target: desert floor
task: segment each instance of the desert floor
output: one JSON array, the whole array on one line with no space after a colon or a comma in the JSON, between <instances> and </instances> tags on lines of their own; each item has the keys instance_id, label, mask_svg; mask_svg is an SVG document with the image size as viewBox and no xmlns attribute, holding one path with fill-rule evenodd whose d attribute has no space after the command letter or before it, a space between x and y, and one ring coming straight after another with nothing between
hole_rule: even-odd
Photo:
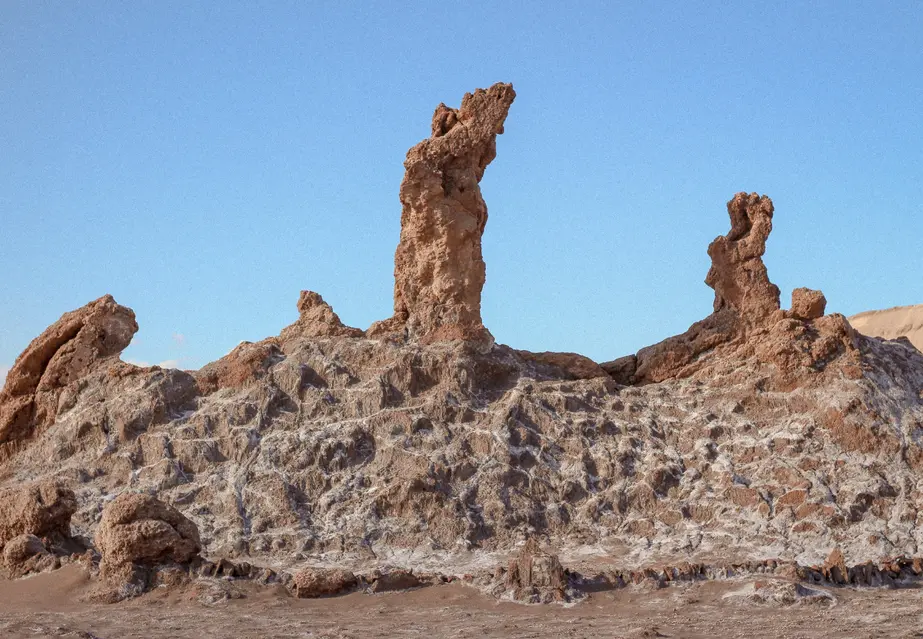
<instances>
[{"instance_id":1,"label":"desert floor","mask_svg":"<svg viewBox=\"0 0 923 639\"><path fill-rule=\"evenodd\" d=\"M793 637L923 637L923 590L915 588L858 590L843 588L822 589L834 596L830 603L756 604L740 594L750 590L754 582L734 580L681 585L658 590L635 588L595 593L576 605L529 606L496 601L465 585L447 585L406 592L373 595L358 593L330 599L300 600L291 598L284 590L224 582L201 583L179 591L155 591L135 600L113 605L91 604L80 601L89 588L87 576L75 566L16 582L0 581L0 636L7 638L73 637L89 639L170 637L195 639L218 638L272 638L482 637ZM238 598L226 599L228 591Z\"/></svg>"}]
</instances>

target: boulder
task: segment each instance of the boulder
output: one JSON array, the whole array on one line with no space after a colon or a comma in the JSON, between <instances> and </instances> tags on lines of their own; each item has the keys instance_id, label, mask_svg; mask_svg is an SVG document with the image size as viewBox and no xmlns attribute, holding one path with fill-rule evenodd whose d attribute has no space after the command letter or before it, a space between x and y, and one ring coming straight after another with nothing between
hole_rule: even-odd
<instances>
[{"instance_id":1,"label":"boulder","mask_svg":"<svg viewBox=\"0 0 923 639\"><path fill-rule=\"evenodd\" d=\"M792 291L791 315L797 319L807 321L813 320L824 316L826 305L826 299L821 291L807 288L797 288Z\"/></svg>"},{"instance_id":2,"label":"boulder","mask_svg":"<svg viewBox=\"0 0 923 639\"><path fill-rule=\"evenodd\" d=\"M71 517L77 511L77 502L73 491L54 480L43 480L20 487L0 489L0 548L14 538L24 535L31 535L62 540L69 538Z\"/></svg>"},{"instance_id":3,"label":"boulder","mask_svg":"<svg viewBox=\"0 0 923 639\"><path fill-rule=\"evenodd\" d=\"M358 582L357 578L352 572L343 569L305 568L295 574L291 586L293 594L299 598L314 598L339 594L350 590L356 586Z\"/></svg>"},{"instance_id":4,"label":"boulder","mask_svg":"<svg viewBox=\"0 0 923 639\"><path fill-rule=\"evenodd\" d=\"M195 524L174 508L147 494L123 493L106 506L95 535L96 544L102 556L102 563L112 566L131 563L150 566L167 563L187 563L197 556L201 548L198 530Z\"/></svg>"},{"instance_id":5,"label":"boulder","mask_svg":"<svg viewBox=\"0 0 923 639\"><path fill-rule=\"evenodd\" d=\"M16 537L6 543L0 556L0 560L8 578L15 579L33 573L56 569L60 566L60 559L48 550L40 538L30 534L24 534Z\"/></svg>"},{"instance_id":6,"label":"boulder","mask_svg":"<svg viewBox=\"0 0 923 639\"><path fill-rule=\"evenodd\" d=\"M554 601L566 601L567 578L557 557L543 550L535 538L530 538L521 549L518 554L509 564L507 575L507 585L514 599L531 603L548 603Z\"/></svg>"},{"instance_id":7,"label":"boulder","mask_svg":"<svg viewBox=\"0 0 923 639\"><path fill-rule=\"evenodd\" d=\"M404 590L418 587L423 585L420 579L410 571L401 569L392 569L382 574L378 574L375 578L370 589L374 593Z\"/></svg>"}]
</instances>

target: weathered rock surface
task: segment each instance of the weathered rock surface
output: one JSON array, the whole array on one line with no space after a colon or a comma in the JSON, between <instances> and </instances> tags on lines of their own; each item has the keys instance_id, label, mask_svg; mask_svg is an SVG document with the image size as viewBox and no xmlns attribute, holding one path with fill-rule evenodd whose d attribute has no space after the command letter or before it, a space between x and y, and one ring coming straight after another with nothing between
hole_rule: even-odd
<instances>
[{"instance_id":1,"label":"weathered rock surface","mask_svg":"<svg viewBox=\"0 0 923 639\"><path fill-rule=\"evenodd\" d=\"M330 569L320 568L307 568L295 573L292 585L292 593L299 598L313 598L341 594L356 587L358 583L357 577L351 572L347 570L334 568Z\"/></svg>"},{"instance_id":2,"label":"weathered rock surface","mask_svg":"<svg viewBox=\"0 0 923 639\"><path fill-rule=\"evenodd\" d=\"M135 493L122 493L105 507L95 534L95 543L101 555L99 566L99 581L91 596L92 600L110 603L137 596L158 585L177 586L189 582L188 564L197 557L201 547L198 531L196 525L174 508L147 494Z\"/></svg>"},{"instance_id":3,"label":"weathered rock surface","mask_svg":"<svg viewBox=\"0 0 923 639\"><path fill-rule=\"evenodd\" d=\"M514 599L530 603L547 603L566 600L567 577L561 564L556 556L543 550L540 545L534 538L530 538L509 565L506 577L508 587Z\"/></svg>"},{"instance_id":4,"label":"weathered rock surface","mask_svg":"<svg viewBox=\"0 0 923 639\"><path fill-rule=\"evenodd\" d=\"M792 291L792 296L791 313L794 318L807 321L818 319L824 315L826 306L826 299L822 292L806 288L799 288Z\"/></svg>"},{"instance_id":5,"label":"weathered rock surface","mask_svg":"<svg viewBox=\"0 0 923 639\"><path fill-rule=\"evenodd\" d=\"M736 194L728 203L727 210L731 220L731 229L727 235L716 238L708 247L708 253L712 260L712 265L706 277L705 283L715 290L714 311L718 313L724 309L732 309L742 323L747 325L763 323L774 311L779 310L779 289L769 281L767 271L762 259L768 237L771 232L774 208L771 200L766 196L741 192Z\"/></svg>"},{"instance_id":6,"label":"weathered rock surface","mask_svg":"<svg viewBox=\"0 0 923 639\"><path fill-rule=\"evenodd\" d=\"M123 493L106 506L95 535L96 545L102 555L102 562L112 565L130 563L148 565L167 563L188 563L202 550L196 525L174 508L147 494L133 493Z\"/></svg>"},{"instance_id":7,"label":"weathered rock surface","mask_svg":"<svg viewBox=\"0 0 923 639\"><path fill-rule=\"evenodd\" d=\"M115 359L130 342L138 328L133 311L117 304L111 296L106 295L75 311L67 313L35 339L19 357L7 375L4 387L0 393L0 446L30 437L36 429L54 420L59 390Z\"/></svg>"},{"instance_id":8,"label":"weathered rock surface","mask_svg":"<svg viewBox=\"0 0 923 639\"><path fill-rule=\"evenodd\" d=\"M407 338L426 342L450 340L491 340L480 316L481 295L486 272L481 249L481 238L487 222L487 210L479 185L486 168L496 156L496 135L503 133L504 123L515 95L512 85L500 83L466 94L458 110L440 104L433 115L432 136L413 147L405 160L406 173L400 189L402 208L400 241L395 256L394 317L369 329L370 336L403 331Z\"/></svg>"},{"instance_id":9,"label":"weathered rock surface","mask_svg":"<svg viewBox=\"0 0 923 639\"><path fill-rule=\"evenodd\" d=\"M39 537L29 534L25 534L13 538L3 546L0 562L8 578L15 579L33 573L42 572L55 569L60 566L60 559L50 552Z\"/></svg>"},{"instance_id":10,"label":"weathered rock surface","mask_svg":"<svg viewBox=\"0 0 923 639\"><path fill-rule=\"evenodd\" d=\"M27 535L65 539L70 537L70 524L72 515L78 510L77 501L73 491L55 480L44 480L24 485L0 489L0 547L16 537Z\"/></svg>"},{"instance_id":11,"label":"weathered rock surface","mask_svg":"<svg viewBox=\"0 0 923 639\"><path fill-rule=\"evenodd\" d=\"M315 337L358 337L363 335L363 330L345 326L330 305L326 303L320 295L311 291L302 291L297 305L299 313L299 319L293 324L282 331L280 336L283 341L298 337L310 338Z\"/></svg>"},{"instance_id":12,"label":"weathered rock surface","mask_svg":"<svg viewBox=\"0 0 923 639\"><path fill-rule=\"evenodd\" d=\"M773 213L769 198L741 193L730 202L731 232L711 244L715 312L685 333L601 368L579 355L523 352L486 340L478 310L483 274L479 241L486 215L477 187L514 94L507 84L467 96L460 110L438 109L434 137L410 151L402 197L405 221L396 259L396 316L362 334L343 325L318 295L302 294L299 320L279 336L244 345L195 372L133 367L114 357L135 327L131 312L104 298L63 319L29 347L3 392L4 416L20 397L40 408L20 412L5 432L15 442L0 459L0 482L7 488L54 476L73 492L77 508L69 522L75 536L98 540L102 578L123 585L100 596L113 601L158 583L177 583L194 570L210 579L264 575L267 582L291 565L336 565L367 575L386 565L390 574L466 574L505 562L528 539L540 538L558 549L558 564L536 550L516 564L516 587L558 593L562 564L579 561L624 568L612 581L693 579L722 565L765 568L757 559L771 556L788 565L820 565L833 547L841 550L856 580L915 573L916 564L866 565L884 556L916 556L923 541L923 354L903 342L865 338L839 314L821 315L818 294L799 294L791 311L782 310L761 260ZM40 539L65 521L40 509L68 499L61 492L30 501L38 524L7 528L6 541L30 534ZM302 576L304 593L343 588L342 579ZM17 540L10 556L42 557L33 539ZM198 550L212 559L190 567ZM0 521L16 521L12 506Z\"/></svg>"},{"instance_id":13,"label":"weathered rock surface","mask_svg":"<svg viewBox=\"0 0 923 639\"><path fill-rule=\"evenodd\" d=\"M693 324L686 332L640 350L636 355L623 357L600 365L618 382L626 385L654 383L701 374L717 362L742 362L756 354L763 361L772 361L776 366L771 382L775 387L786 388L803 383L811 383L812 373L823 368L838 355L849 354L838 360L848 374L856 375L859 357L855 334L841 314L824 317L826 300L822 292L804 288L794 289L790 311L780 310L779 289L770 281L762 258L772 226L774 208L770 198L756 194L738 193L728 202L727 209L732 224L729 233L714 240L707 250L713 262L704 282L715 290L714 313Z\"/></svg>"},{"instance_id":14,"label":"weathered rock surface","mask_svg":"<svg viewBox=\"0 0 923 639\"><path fill-rule=\"evenodd\" d=\"M74 492L54 480L46 480L0 490L0 565L8 578L17 578L32 573L55 569L61 565L59 557L79 549L79 544L75 544L71 538L70 521L78 507Z\"/></svg>"},{"instance_id":15,"label":"weathered rock surface","mask_svg":"<svg viewBox=\"0 0 923 639\"><path fill-rule=\"evenodd\" d=\"M374 593L378 593L405 590L420 587L422 584L421 580L409 570L397 569L390 569L384 572L378 571L374 574L369 590Z\"/></svg>"}]
</instances>

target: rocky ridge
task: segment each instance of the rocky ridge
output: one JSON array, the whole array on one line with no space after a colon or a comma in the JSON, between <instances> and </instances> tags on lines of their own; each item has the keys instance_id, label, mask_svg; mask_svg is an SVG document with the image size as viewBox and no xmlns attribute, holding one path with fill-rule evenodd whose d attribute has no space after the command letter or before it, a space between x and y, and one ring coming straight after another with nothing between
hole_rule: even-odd
<instances>
[{"instance_id":1,"label":"rocky ridge","mask_svg":"<svg viewBox=\"0 0 923 639\"><path fill-rule=\"evenodd\" d=\"M897 579L919 574L912 557L921 556L923 391L923 355L907 342L863 337L839 314L825 315L826 301L820 291L797 289L786 311L762 261L775 210L769 197L739 192L727 205L732 228L708 247L713 262L705 281L715 291L714 312L685 333L601 366L575 353L531 353L495 343L479 317L485 269L479 245L488 214L477 185L492 159L515 93L507 84L465 95L461 108L437 107L430 137L409 151L401 191L401 238L395 258L395 315L364 331L346 326L317 293L302 291L297 322L259 343L245 343L197 372L133 366L117 358L137 329L133 313L107 296L65 315L33 341L12 368L0 397L0 486L7 490L53 485L62 518L40 514L0 535L14 565L25 566L23 556L81 557L100 574L100 599L114 600L171 580L220 575L282 581L303 597L365 585L384 589L478 575L484 587L525 600L565 600L574 585L611 584L636 577L669 565L669 574L700 578L733 564L757 572L789 565L802 580L836 548L850 565L898 566ZM47 507L44 489L29 488L22 498ZM68 520L46 544L43 520L59 521Z\"/></svg>"}]
</instances>

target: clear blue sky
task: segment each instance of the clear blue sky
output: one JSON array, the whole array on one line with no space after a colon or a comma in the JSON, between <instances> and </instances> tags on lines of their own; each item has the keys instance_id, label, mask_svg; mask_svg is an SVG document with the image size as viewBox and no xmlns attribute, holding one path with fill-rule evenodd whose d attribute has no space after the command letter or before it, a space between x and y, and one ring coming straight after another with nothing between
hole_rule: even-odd
<instances>
[{"instance_id":1,"label":"clear blue sky","mask_svg":"<svg viewBox=\"0 0 923 639\"><path fill-rule=\"evenodd\" d=\"M196 368L245 341L273 335L295 318L299 290L319 291L348 324L364 327L391 314L393 254L399 236L399 187L406 150L428 135L431 112L440 101L456 106L465 92L500 81L513 82L518 95L482 186L490 214L483 245L487 267L482 316L499 341L524 349L578 351L599 360L614 358L679 332L711 311L706 244L729 227L724 204L739 189L769 194L777 209L766 261L786 305L792 288L804 285L824 290L829 310L847 313L923 301L923 2L909 2L729 2L541 3L533 2L16 2L5 0L0 11L0 365L8 367L31 339L62 314L108 292L136 311L141 329L124 357L151 363L172 360Z\"/></svg>"}]
</instances>

